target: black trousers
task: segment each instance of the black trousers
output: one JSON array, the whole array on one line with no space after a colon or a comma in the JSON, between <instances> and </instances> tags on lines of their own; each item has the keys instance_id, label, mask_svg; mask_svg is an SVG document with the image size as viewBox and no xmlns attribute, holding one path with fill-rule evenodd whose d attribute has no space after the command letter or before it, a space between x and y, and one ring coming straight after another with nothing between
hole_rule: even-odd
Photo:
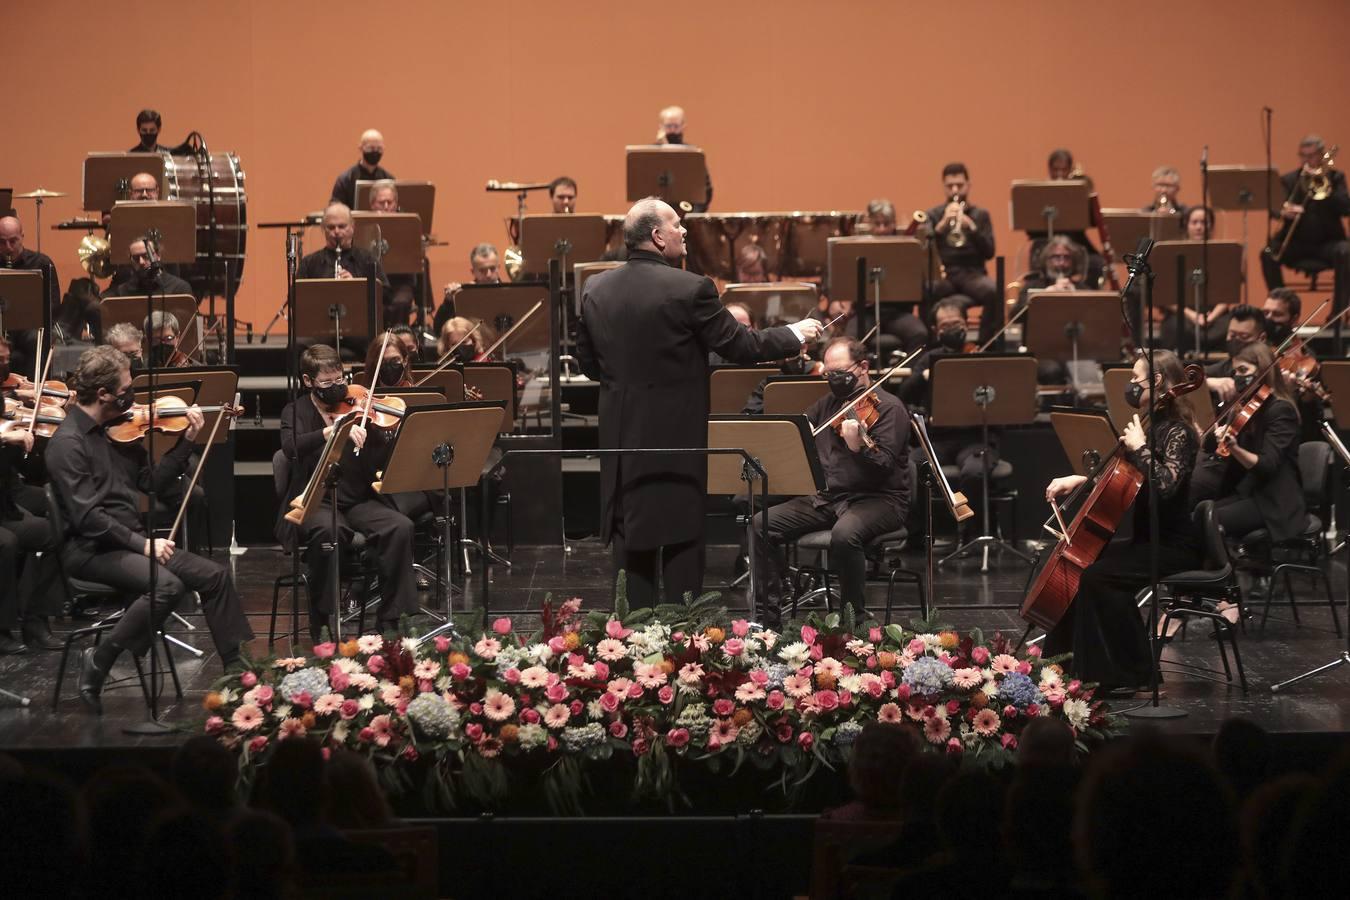
<instances>
[{"instance_id":1,"label":"black trousers","mask_svg":"<svg viewBox=\"0 0 1350 900\"><path fill-rule=\"evenodd\" d=\"M1350 242L1340 239L1316 244L1306 244L1295 241L1291 241L1282 258L1288 263L1311 261L1319 261L1330 267L1335 278L1343 278L1350 261ZM1283 264L1274 258L1274 253L1279 249L1277 244L1274 249L1267 247L1261 252L1261 262L1264 278L1268 289L1284 286Z\"/></svg>"},{"instance_id":2,"label":"black trousers","mask_svg":"<svg viewBox=\"0 0 1350 900\"><path fill-rule=\"evenodd\" d=\"M1098 560L1084 570L1076 597L1065 615L1047 637L1045 651L1047 656L1073 652L1069 668L1078 678L1111 686L1136 686L1148 683L1152 664L1146 627L1135 596L1149 584L1149 544L1131 542L1111 544ZM1200 566L1200 554L1193 548L1164 540L1159 549L1159 577Z\"/></svg>"},{"instance_id":3,"label":"black trousers","mask_svg":"<svg viewBox=\"0 0 1350 900\"><path fill-rule=\"evenodd\" d=\"M1230 539L1237 541L1254 531L1268 527L1254 499L1250 497L1228 496L1216 501L1214 508L1216 519Z\"/></svg>"},{"instance_id":4,"label":"black trousers","mask_svg":"<svg viewBox=\"0 0 1350 900\"><path fill-rule=\"evenodd\" d=\"M614 568L625 573L627 603L633 608L654 606L660 602L663 595L667 603L679 603L687 593L697 598L702 592L706 553L703 537L693 540L654 548L636 549L628 548L623 532L621 519L616 519L611 544Z\"/></svg>"},{"instance_id":5,"label":"black trousers","mask_svg":"<svg viewBox=\"0 0 1350 900\"><path fill-rule=\"evenodd\" d=\"M786 570L784 543L813 531L831 530L829 565L838 574L842 599L860 613L864 610L864 589L866 574L866 547L873 538L902 527L905 513L894 501L881 496L830 502L816 496L793 498L757 515L754 524L757 535L761 533L766 515L770 547L759 541L755 544L756 581L767 591L767 608L772 609L782 603L782 580Z\"/></svg>"},{"instance_id":6,"label":"black trousers","mask_svg":"<svg viewBox=\"0 0 1350 900\"><path fill-rule=\"evenodd\" d=\"M45 518L20 508L19 518L0 520L0 630L16 628L21 620L28 617L58 615L61 611L63 595L56 555L52 552L58 543ZM40 558L33 554L46 550Z\"/></svg>"},{"instance_id":7,"label":"black trousers","mask_svg":"<svg viewBox=\"0 0 1350 900\"><path fill-rule=\"evenodd\" d=\"M380 627L396 624L401 616L417 614L418 608L416 580L412 568L413 522L390 503L372 498L340 510L337 517L340 534L339 546L349 546L355 532L360 532L373 547L381 582L381 603L376 617ZM336 610L334 604L335 586L331 585L331 561L318 545L334 542L332 508L326 501L304 526L301 537L302 543L308 546L308 584L311 635L317 637L319 630Z\"/></svg>"},{"instance_id":8,"label":"black trousers","mask_svg":"<svg viewBox=\"0 0 1350 900\"><path fill-rule=\"evenodd\" d=\"M953 267L946 270L946 278L933 283L931 290L932 301L936 301L957 293L969 298L971 302L967 307L976 306L982 308L978 339L981 346L1003 327L1002 305L995 283L983 268L965 267ZM999 350L999 346L993 346L990 350Z\"/></svg>"},{"instance_id":9,"label":"black trousers","mask_svg":"<svg viewBox=\"0 0 1350 900\"><path fill-rule=\"evenodd\" d=\"M151 634L159 629L190 591L196 591L201 597L203 612L217 650L226 664L237 658L239 646L254 637L227 567L184 550L177 550L167 563L157 567L153 599L150 595L150 560L146 556L125 550L101 550L93 555L67 553L66 566L70 575L104 583L129 595L138 595L109 635L109 639L116 648L127 649L138 655L148 650Z\"/></svg>"}]
</instances>

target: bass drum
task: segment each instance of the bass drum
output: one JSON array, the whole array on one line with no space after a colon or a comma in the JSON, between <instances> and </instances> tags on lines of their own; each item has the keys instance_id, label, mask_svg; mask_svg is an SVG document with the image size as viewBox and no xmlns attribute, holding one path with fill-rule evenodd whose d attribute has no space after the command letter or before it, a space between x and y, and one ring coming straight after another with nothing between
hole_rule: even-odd
<instances>
[{"instance_id":1,"label":"bass drum","mask_svg":"<svg viewBox=\"0 0 1350 900\"><path fill-rule=\"evenodd\" d=\"M199 298L212 294L224 296L226 292L226 262L228 262L228 281L230 295L236 292L243 275L247 229L245 177L237 156L230 152L210 155L187 152L164 151L166 199L192 202L196 209L197 236L195 265L182 267L181 275L190 283Z\"/></svg>"}]
</instances>

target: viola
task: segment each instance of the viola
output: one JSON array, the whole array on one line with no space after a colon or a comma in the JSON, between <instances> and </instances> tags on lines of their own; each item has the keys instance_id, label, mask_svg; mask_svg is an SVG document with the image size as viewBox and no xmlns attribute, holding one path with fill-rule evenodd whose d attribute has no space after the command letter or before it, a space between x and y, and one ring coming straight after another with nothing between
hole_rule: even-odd
<instances>
[{"instance_id":1,"label":"viola","mask_svg":"<svg viewBox=\"0 0 1350 900\"><path fill-rule=\"evenodd\" d=\"M190 405L181 398L172 395L160 397L155 400L153 413L148 404L136 404L108 425L105 430L109 438L117 443L130 444L142 439L152 430L167 434L182 434L190 425L186 415ZM205 415L219 413L232 418L242 414L244 410L242 406L227 404L216 406L203 406L198 409Z\"/></svg>"},{"instance_id":2,"label":"viola","mask_svg":"<svg viewBox=\"0 0 1350 900\"><path fill-rule=\"evenodd\" d=\"M376 396L370 406L369 425L383 429L396 428L406 413L406 403L402 398ZM365 406L370 395L370 388L354 384L348 386L347 395L339 405L343 415L358 413Z\"/></svg>"},{"instance_id":3,"label":"viola","mask_svg":"<svg viewBox=\"0 0 1350 900\"><path fill-rule=\"evenodd\" d=\"M1216 451L1219 456L1226 457L1230 456L1231 448L1241 431L1250 423L1260 410L1265 401L1275 395L1268 384L1262 384L1235 412L1226 432L1225 439L1218 444Z\"/></svg>"},{"instance_id":4,"label":"viola","mask_svg":"<svg viewBox=\"0 0 1350 900\"><path fill-rule=\"evenodd\" d=\"M861 427L860 433L864 445L869 449L873 449L877 446L875 441L870 434L870 429L874 427L879 417L879 405L875 393L865 393L855 403L848 407L847 412L833 422L833 429L843 438L843 427L845 422L852 421L858 422Z\"/></svg>"},{"instance_id":5,"label":"viola","mask_svg":"<svg viewBox=\"0 0 1350 900\"><path fill-rule=\"evenodd\" d=\"M1049 555L1024 599L1020 612L1022 618L1048 631L1053 629L1067 611L1077 593L1083 570L1097 560L1112 539L1120 523L1145 484L1146 475L1138 470L1117 447L1103 466L1091 492ZM1204 369L1197 364L1186 365L1184 380L1163 393L1153 407L1154 419L1157 412L1183 395L1205 385Z\"/></svg>"}]
</instances>

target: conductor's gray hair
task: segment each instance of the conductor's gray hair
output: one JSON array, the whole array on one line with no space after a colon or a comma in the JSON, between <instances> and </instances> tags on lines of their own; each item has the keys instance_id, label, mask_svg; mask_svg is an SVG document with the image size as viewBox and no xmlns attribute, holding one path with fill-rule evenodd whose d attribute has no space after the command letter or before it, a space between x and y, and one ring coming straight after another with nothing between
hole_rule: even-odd
<instances>
[{"instance_id":1,"label":"conductor's gray hair","mask_svg":"<svg viewBox=\"0 0 1350 900\"><path fill-rule=\"evenodd\" d=\"M624 220L623 231L625 246L631 251L652 240L652 232L662 225L660 206L662 202L659 198L649 196L638 201L631 207Z\"/></svg>"}]
</instances>

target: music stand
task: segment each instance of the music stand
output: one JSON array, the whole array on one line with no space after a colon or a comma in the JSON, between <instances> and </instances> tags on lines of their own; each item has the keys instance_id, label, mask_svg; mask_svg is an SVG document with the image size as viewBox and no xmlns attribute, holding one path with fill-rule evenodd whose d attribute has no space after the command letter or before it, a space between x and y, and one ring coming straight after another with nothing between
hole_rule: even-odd
<instances>
[{"instance_id":1,"label":"music stand","mask_svg":"<svg viewBox=\"0 0 1350 900\"><path fill-rule=\"evenodd\" d=\"M191 264L196 262L196 209L192 203L183 201L119 201L112 206L108 234L113 236L111 252L113 263L131 264L130 245L145 235L156 231L160 234L157 249L162 263Z\"/></svg>"},{"instance_id":2,"label":"music stand","mask_svg":"<svg viewBox=\"0 0 1350 900\"><path fill-rule=\"evenodd\" d=\"M238 370L228 367L184 367L163 370L162 378L171 378L175 384L190 383L196 387L194 402L204 406L222 406L233 403L238 390ZM211 414L207 414L205 426L201 430L195 441L196 445L204 445L209 437L213 421ZM133 377L133 388L139 391L148 389L148 375L138 374ZM228 427L218 428L214 444L225 444L229 437ZM173 386L160 381L155 388L157 397L162 395L167 387ZM213 415L224 415L223 411Z\"/></svg>"},{"instance_id":3,"label":"music stand","mask_svg":"<svg viewBox=\"0 0 1350 900\"><path fill-rule=\"evenodd\" d=\"M1132 365L1124 364L1105 369L1103 376L1103 387L1107 400L1108 414L1119 432L1138 410L1125 403L1124 393L1132 376ZM1202 431L1206 430L1214 423L1216 413L1209 390L1197 390L1185 393L1177 398L1177 402L1189 410L1198 428Z\"/></svg>"},{"instance_id":4,"label":"music stand","mask_svg":"<svg viewBox=\"0 0 1350 900\"><path fill-rule=\"evenodd\" d=\"M294 280L295 290L296 336L315 338L332 336L334 349L339 349L343 337L368 339L379 330L378 319L382 302L382 284L376 279L309 279L298 278Z\"/></svg>"},{"instance_id":5,"label":"music stand","mask_svg":"<svg viewBox=\"0 0 1350 900\"><path fill-rule=\"evenodd\" d=\"M761 493L766 505L770 489L769 472L773 476L772 491L776 497L813 495L824 489L826 484L809 420L802 414L789 415L711 415L708 424L708 447L741 447L757 462L765 475ZM750 609L758 611L762 623L767 612L755 574L756 539L761 539L769 545L767 514L760 535L755 534L754 525L755 515L753 482L754 472L744 458L727 454L708 454L707 493L712 496L739 494L744 483L748 503L747 526L747 544L750 556L748 596Z\"/></svg>"},{"instance_id":6,"label":"music stand","mask_svg":"<svg viewBox=\"0 0 1350 900\"><path fill-rule=\"evenodd\" d=\"M354 228L353 247L363 248L379 261L387 274L421 274L423 259L422 230L418 217L412 213L353 212L352 216Z\"/></svg>"},{"instance_id":7,"label":"music stand","mask_svg":"<svg viewBox=\"0 0 1350 900\"><path fill-rule=\"evenodd\" d=\"M485 402L503 404L501 408L501 422L499 433L510 433L514 431L515 409L515 370L507 365L492 363L470 363L462 366L462 375L465 388L475 388Z\"/></svg>"},{"instance_id":8,"label":"music stand","mask_svg":"<svg viewBox=\"0 0 1350 900\"><path fill-rule=\"evenodd\" d=\"M575 302L579 307L580 299L584 294L587 281L593 276L601 272L620 267L624 265L624 261L596 261L576 263L573 266L573 283L575 287Z\"/></svg>"},{"instance_id":9,"label":"music stand","mask_svg":"<svg viewBox=\"0 0 1350 900\"><path fill-rule=\"evenodd\" d=\"M1102 461L1108 458L1118 443L1118 434L1108 413L1097 410L1064 409L1051 411L1050 418L1052 426L1074 474L1090 477L1097 471Z\"/></svg>"},{"instance_id":10,"label":"music stand","mask_svg":"<svg viewBox=\"0 0 1350 900\"><path fill-rule=\"evenodd\" d=\"M1181 216L1171 213L1143 211L1125 208L1104 208L1102 212L1102 217L1113 246L1126 247L1137 247L1141 238L1147 237L1156 241L1183 238L1185 222Z\"/></svg>"},{"instance_id":11,"label":"music stand","mask_svg":"<svg viewBox=\"0 0 1350 900\"><path fill-rule=\"evenodd\" d=\"M516 354L551 350L551 330L549 324L549 293L547 285L535 283L524 284L464 285L455 301L458 315L474 320L480 320L493 327L498 337L502 336L540 301L544 301L544 306L517 331L497 351L504 358Z\"/></svg>"},{"instance_id":12,"label":"music stand","mask_svg":"<svg viewBox=\"0 0 1350 900\"><path fill-rule=\"evenodd\" d=\"M761 383L780 372L776 367L767 366L758 368L716 367L711 369L709 376L709 414L741 414L749 397Z\"/></svg>"},{"instance_id":13,"label":"music stand","mask_svg":"<svg viewBox=\"0 0 1350 900\"><path fill-rule=\"evenodd\" d=\"M868 279L874 304L894 302L914 302L922 297L927 268L927 262L923 245L917 238L906 236L848 236L828 238L828 294L832 299L843 300L853 299L858 294L857 258L866 258L869 270Z\"/></svg>"},{"instance_id":14,"label":"music stand","mask_svg":"<svg viewBox=\"0 0 1350 900\"><path fill-rule=\"evenodd\" d=\"M6 335L13 332L43 328L49 330L50 304L46 302L46 291L43 272L38 270L22 270L0 269L0 335Z\"/></svg>"},{"instance_id":15,"label":"music stand","mask_svg":"<svg viewBox=\"0 0 1350 900\"><path fill-rule=\"evenodd\" d=\"M1080 392L1079 359L1094 361L1119 359L1122 339L1120 302L1116 294L1109 292L1077 291L1033 291L1028 294L1028 308L1022 342L1035 357L1069 361L1071 384L1075 392Z\"/></svg>"},{"instance_id":16,"label":"music stand","mask_svg":"<svg viewBox=\"0 0 1350 900\"><path fill-rule=\"evenodd\" d=\"M1270 167L1235 165L1211 165L1207 167L1208 204L1212 210L1241 211L1241 244L1245 261L1249 242L1248 213L1254 210L1263 212L1273 210L1272 186L1281 184L1278 171ZM1243 283L1243 302L1247 302L1245 277Z\"/></svg>"},{"instance_id":17,"label":"music stand","mask_svg":"<svg viewBox=\"0 0 1350 900\"><path fill-rule=\"evenodd\" d=\"M148 300L147 296L108 297L99 302L103 331L118 323L129 323L143 332L148 331L145 313ZM186 329L197 314L199 300L190 294L173 294L165 295L155 294L153 303L156 310L172 314L178 323L179 329ZM146 333L147 345L153 335Z\"/></svg>"},{"instance_id":18,"label":"music stand","mask_svg":"<svg viewBox=\"0 0 1350 900\"><path fill-rule=\"evenodd\" d=\"M742 304L749 309L753 321L763 328L781 324L797 322L807 317L818 308L818 291L816 285L808 283L777 282L773 283L730 283L724 288L721 299L724 306L733 302Z\"/></svg>"},{"instance_id":19,"label":"music stand","mask_svg":"<svg viewBox=\"0 0 1350 900\"><path fill-rule=\"evenodd\" d=\"M563 292L568 291L569 259L595 260L604 255L606 239L604 217L599 215L555 214L525 215L521 220L521 235L520 240L523 274L530 278L547 278L552 260L559 260ZM559 352L560 376L564 379L571 379L575 357L566 351L570 336L569 311L579 315L579 293L574 292L571 299L562 301Z\"/></svg>"},{"instance_id":20,"label":"music stand","mask_svg":"<svg viewBox=\"0 0 1350 900\"><path fill-rule=\"evenodd\" d=\"M13 198L13 188L0 188L0 216L7 216L13 214L12 200Z\"/></svg>"},{"instance_id":21,"label":"music stand","mask_svg":"<svg viewBox=\"0 0 1350 900\"><path fill-rule=\"evenodd\" d=\"M379 480L371 485L377 493L385 495L413 492L440 492L443 501L442 536L444 552L441 572L436 574L445 586L445 623L420 638L419 644L453 629L450 564L452 547L450 490L454 488L462 491L478 483L495 440L498 410L495 404L472 403L430 406L408 410L395 435L389 459Z\"/></svg>"},{"instance_id":22,"label":"music stand","mask_svg":"<svg viewBox=\"0 0 1350 900\"><path fill-rule=\"evenodd\" d=\"M165 159L161 154L154 152L117 153L96 152L86 155L83 167L82 200L84 210L95 211L111 210L116 202L125 200L129 194L129 182L136 174L145 173L153 175L157 180L160 196L165 197L168 193L165 175Z\"/></svg>"},{"instance_id":23,"label":"music stand","mask_svg":"<svg viewBox=\"0 0 1350 900\"><path fill-rule=\"evenodd\" d=\"M432 233L435 202L435 184L429 181L395 180L395 184L398 194L399 212L417 215L420 223L421 233L426 236ZM356 183L356 210L369 211L369 193L375 182L372 180L358 179Z\"/></svg>"},{"instance_id":24,"label":"music stand","mask_svg":"<svg viewBox=\"0 0 1350 900\"><path fill-rule=\"evenodd\" d=\"M291 500L284 518L298 530L321 508L326 495L330 506L332 543L322 548L329 553L331 572L330 576L333 604L333 626L330 632L331 639L340 643L343 617L340 600L340 552L341 536L337 498L340 462L348 443L351 429L357 422L357 417L347 416L338 423L325 445L324 451L301 496Z\"/></svg>"},{"instance_id":25,"label":"music stand","mask_svg":"<svg viewBox=\"0 0 1350 900\"><path fill-rule=\"evenodd\" d=\"M419 386L424 387L433 387L441 390L445 398L450 402L458 402L465 397L463 372L459 369L449 365L433 375L429 375L436 367L431 364L414 365L411 376L415 385L424 378L428 379Z\"/></svg>"},{"instance_id":26,"label":"music stand","mask_svg":"<svg viewBox=\"0 0 1350 900\"><path fill-rule=\"evenodd\" d=\"M688 145L631 145L625 147L627 199L632 202L651 196L658 197L678 211L684 203L694 208L706 206L708 178L704 152L699 148Z\"/></svg>"},{"instance_id":27,"label":"music stand","mask_svg":"<svg viewBox=\"0 0 1350 900\"><path fill-rule=\"evenodd\" d=\"M1090 226L1088 183L1082 180L1014 180L1011 184L1010 215L1014 231L1045 232L1047 239L1057 233L1084 231Z\"/></svg>"},{"instance_id":28,"label":"music stand","mask_svg":"<svg viewBox=\"0 0 1350 900\"><path fill-rule=\"evenodd\" d=\"M924 416L910 411L909 415L917 442L924 458L920 465L924 467L926 520L925 525L925 552L927 580L927 590L923 594L923 607L921 611L926 620L934 608L935 570L934 544L935 532L933 511L935 491L940 487L945 504L958 526L975 515L968 505L968 500L963 493L952 489L927 429Z\"/></svg>"},{"instance_id":29,"label":"music stand","mask_svg":"<svg viewBox=\"0 0 1350 900\"><path fill-rule=\"evenodd\" d=\"M1189 303L1197 314L1217 303L1237 304L1241 295L1244 270L1244 249L1241 242L1209 240L1206 247L1204 242L1184 240L1158 241L1153 247L1150 265L1160 276L1154 281L1152 292L1155 308L1168 309ZM1201 350L1201 329L1196 326L1196 354ZM1176 312L1179 324L1182 314L1179 308ZM1189 285L1190 297L1184 293Z\"/></svg>"},{"instance_id":30,"label":"music stand","mask_svg":"<svg viewBox=\"0 0 1350 900\"><path fill-rule=\"evenodd\" d=\"M790 415L803 414L815 402L830 393L829 383L823 378L818 376L786 376L779 375L770 377L764 391L764 413L770 415Z\"/></svg>"},{"instance_id":31,"label":"music stand","mask_svg":"<svg viewBox=\"0 0 1350 900\"><path fill-rule=\"evenodd\" d=\"M931 423L936 427L980 426L982 446L988 448L989 426L1024 425L1034 422L1037 412L1036 374L1038 361L1031 355L976 354L937 357L930 368L931 398ZM983 533L939 561L938 566L977 547L982 551L981 572L988 572L989 549L1009 552L1031 565L1034 558L1013 545L990 534L989 486L990 466L981 465Z\"/></svg>"}]
</instances>

